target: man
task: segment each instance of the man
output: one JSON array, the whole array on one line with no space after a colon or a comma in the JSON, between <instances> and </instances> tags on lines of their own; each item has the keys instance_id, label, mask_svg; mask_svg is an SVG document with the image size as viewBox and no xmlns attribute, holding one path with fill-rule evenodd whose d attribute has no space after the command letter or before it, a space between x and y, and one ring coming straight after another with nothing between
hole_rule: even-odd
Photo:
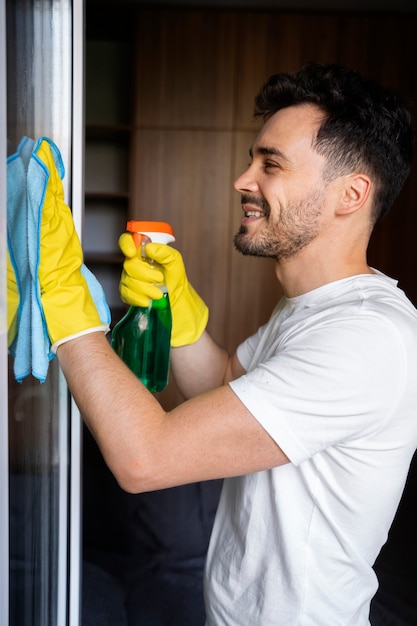
<instances>
[{"instance_id":1,"label":"man","mask_svg":"<svg viewBox=\"0 0 417 626\"><path fill-rule=\"evenodd\" d=\"M96 315L82 314L87 296L74 261L76 244L57 250L52 229L43 231L39 278L48 330L73 395L106 460L121 486L132 493L214 478L226 477L211 540L206 569L206 609L208 626L362 626L369 623L369 605L378 585L372 566L386 538L402 492L417 439L417 313L393 280L367 265L366 250L374 224L387 212L409 172L413 136L409 115L395 97L355 73L334 65L308 64L297 73L275 75L263 86L256 100L256 111L265 121L250 151L250 166L234 183L241 196L243 214L234 245L244 254L271 257L285 295L277 305L269 322L230 356L206 333L207 308L188 283L179 252L162 245L148 244L145 252L162 266L171 301L173 315L172 364L175 378L187 401L167 414L110 349ZM122 298L137 305L159 294L153 283L161 281L160 270L145 270L127 234L120 239L126 258L121 285ZM73 302L80 292L80 319L63 319L67 297Z\"/></svg>"}]
</instances>

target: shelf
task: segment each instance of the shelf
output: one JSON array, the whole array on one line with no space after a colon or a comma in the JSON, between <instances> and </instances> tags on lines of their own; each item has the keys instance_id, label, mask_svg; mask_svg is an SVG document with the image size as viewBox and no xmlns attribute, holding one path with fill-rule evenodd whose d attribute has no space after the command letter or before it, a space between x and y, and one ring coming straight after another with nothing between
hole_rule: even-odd
<instances>
[{"instance_id":1,"label":"shelf","mask_svg":"<svg viewBox=\"0 0 417 626\"><path fill-rule=\"evenodd\" d=\"M99 140L104 140L108 139L125 141L129 139L129 136L132 130L132 126L127 124L92 124L90 123L86 125L85 130L86 139Z\"/></svg>"},{"instance_id":2,"label":"shelf","mask_svg":"<svg viewBox=\"0 0 417 626\"><path fill-rule=\"evenodd\" d=\"M101 200L121 201L128 200L130 196L129 192L117 191L114 192L110 191L103 191L98 190L94 191L86 191L84 195L86 200L96 201Z\"/></svg>"},{"instance_id":3,"label":"shelf","mask_svg":"<svg viewBox=\"0 0 417 626\"><path fill-rule=\"evenodd\" d=\"M84 260L87 265L98 265L115 264L119 264L121 269L124 259L122 254L115 253L97 252L92 252L84 251Z\"/></svg>"},{"instance_id":4,"label":"shelf","mask_svg":"<svg viewBox=\"0 0 417 626\"><path fill-rule=\"evenodd\" d=\"M86 194L99 192L105 194L114 194L114 197L127 197L127 192L129 185L129 179L128 175L129 165L129 146L111 140L107 139L102 141L95 140L87 141L85 151L85 187Z\"/></svg>"}]
</instances>

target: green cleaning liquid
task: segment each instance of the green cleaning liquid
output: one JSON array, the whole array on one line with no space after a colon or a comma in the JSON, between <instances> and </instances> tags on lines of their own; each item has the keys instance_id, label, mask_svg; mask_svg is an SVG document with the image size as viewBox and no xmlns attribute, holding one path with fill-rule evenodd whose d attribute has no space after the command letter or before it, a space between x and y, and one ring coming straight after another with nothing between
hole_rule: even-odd
<instances>
[{"instance_id":1,"label":"green cleaning liquid","mask_svg":"<svg viewBox=\"0 0 417 626\"><path fill-rule=\"evenodd\" d=\"M132 371L152 393L164 390L168 382L170 354L170 346L172 319L169 296L165 286L160 286L163 294L161 299L151 301L148 307L131 306L124 317L115 326L112 333L112 346L115 351ZM137 246L143 245L144 240L167 244L174 241L173 231L169 224L158 222L128 221L127 231L132 233ZM144 255L144 262L150 262Z\"/></svg>"},{"instance_id":2,"label":"green cleaning liquid","mask_svg":"<svg viewBox=\"0 0 417 626\"><path fill-rule=\"evenodd\" d=\"M168 383L172 319L168 293L166 291L160 300L154 300L147 308L131 306L123 319L115 326L112 336L112 344L115 351L132 371L151 392L158 392L163 390Z\"/></svg>"}]
</instances>

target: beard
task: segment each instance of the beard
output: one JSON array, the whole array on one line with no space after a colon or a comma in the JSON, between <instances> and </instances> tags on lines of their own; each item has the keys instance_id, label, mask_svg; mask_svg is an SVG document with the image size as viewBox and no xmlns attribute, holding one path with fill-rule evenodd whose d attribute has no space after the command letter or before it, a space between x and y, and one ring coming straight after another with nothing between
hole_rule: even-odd
<instances>
[{"instance_id":1,"label":"beard","mask_svg":"<svg viewBox=\"0 0 417 626\"><path fill-rule=\"evenodd\" d=\"M247 203L258 206L264 211L267 224L261 231L250 234L250 229L243 225L234 236L233 241L236 249L244 255L248 255L273 259L277 261L290 259L295 256L317 237L319 232L320 218L323 206L325 193L324 188L309 193L304 198L297 202L290 203L281 209L278 220L274 221L272 215L270 207L265 200L246 195L242 195L242 204Z\"/></svg>"}]
</instances>

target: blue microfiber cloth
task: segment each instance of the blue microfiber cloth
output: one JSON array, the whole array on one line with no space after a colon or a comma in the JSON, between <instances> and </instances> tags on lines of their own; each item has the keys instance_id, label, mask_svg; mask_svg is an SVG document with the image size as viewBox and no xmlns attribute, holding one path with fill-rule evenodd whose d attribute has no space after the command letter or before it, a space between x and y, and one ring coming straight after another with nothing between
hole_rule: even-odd
<instances>
[{"instance_id":1,"label":"blue microfiber cloth","mask_svg":"<svg viewBox=\"0 0 417 626\"><path fill-rule=\"evenodd\" d=\"M49 144L59 176L62 180L65 172L62 159L58 148L49 138L42 137L36 141L25 136L19 144L16 152L7 158L7 238L10 258L15 274L20 298L18 311L17 334L9 350L14 357L14 376L19 383L30 373L42 383L46 380L49 363L56 355L52 352L41 302L38 275L40 248L40 232L42 217L42 210L49 173L43 162L37 158L36 153L42 141L46 140ZM110 311L106 301L103 289L93 274L83 264L82 271L85 278L103 324L110 324Z\"/></svg>"}]
</instances>

